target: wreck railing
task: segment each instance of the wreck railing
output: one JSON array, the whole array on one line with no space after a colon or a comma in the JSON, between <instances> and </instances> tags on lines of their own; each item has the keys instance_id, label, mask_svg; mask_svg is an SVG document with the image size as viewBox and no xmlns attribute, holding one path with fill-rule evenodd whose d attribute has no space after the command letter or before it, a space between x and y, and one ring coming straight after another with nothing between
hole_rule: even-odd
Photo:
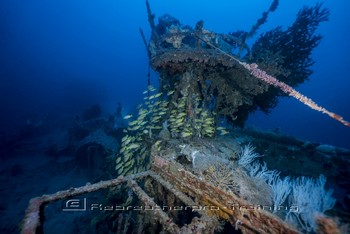
<instances>
[{"instance_id":1,"label":"wreck railing","mask_svg":"<svg viewBox=\"0 0 350 234\"><path fill-rule=\"evenodd\" d=\"M193 233L194 231L200 233L213 233L218 217L227 221L236 229L244 233L299 233L296 230L275 216L263 210L257 209L252 209L245 201L233 194L222 191L183 168L182 165L174 161L169 161L161 157L155 156L152 170L128 176L86 185L78 188L73 188L55 193L50 195L45 195L31 199L21 226L21 233L26 234L42 232L44 212L44 207L48 204L60 200L104 189L111 188L124 183L137 195L142 204L152 207L161 207L138 185L137 180L150 177L164 187L187 206L199 213L201 217L193 218L191 223L180 228L161 208L152 210L152 218L157 219L168 233ZM238 209L235 205L239 205Z\"/></svg>"}]
</instances>

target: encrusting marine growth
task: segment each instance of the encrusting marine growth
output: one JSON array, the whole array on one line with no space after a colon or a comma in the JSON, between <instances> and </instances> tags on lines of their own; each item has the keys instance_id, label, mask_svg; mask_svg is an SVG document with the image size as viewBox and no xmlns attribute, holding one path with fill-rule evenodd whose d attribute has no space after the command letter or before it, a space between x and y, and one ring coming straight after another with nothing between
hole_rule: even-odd
<instances>
[{"instance_id":1,"label":"encrusting marine growth","mask_svg":"<svg viewBox=\"0 0 350 234\"><path fill-rule=\"evenodd\" d=\"M263 70L259 69L257 63L251 63L251 64L241 61L224 51L216 47L210 43L206 42L209 45L218 50L237 62L249 71L255 77L281 90L285 93L295 98L299 101L313 109L327 115L332 118L340 122L346 126L350 127L350 123L344 119L340 116L332 112L331 112L315 103L314 101L300 93L294 89L290 86L280 81L274 77L268 74Z\"/></svg>"}]
</instances>

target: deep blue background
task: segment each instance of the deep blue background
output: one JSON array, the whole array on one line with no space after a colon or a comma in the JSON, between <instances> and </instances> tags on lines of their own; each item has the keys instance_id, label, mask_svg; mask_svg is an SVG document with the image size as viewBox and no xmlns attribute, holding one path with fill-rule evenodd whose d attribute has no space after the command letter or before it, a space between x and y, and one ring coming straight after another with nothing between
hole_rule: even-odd
<instances>
[{"instance_id":1,"label":"deep blue background","mask_svg":"<svg viewBox=\"0 0 350 234\"><path fill-rule=\"evenodd\" d=\"M112 111L118 101L123 103L125 113L142 101L141 94L147 84L147 57L145 48L139 33L139 27L143 28L148 38L150 34L144 1L116 0L50 0L2 0L0 4L0 111L0 135L12 133L29 118L40 119L49 116L76 113L95 103L99 103L108 111ZM336 0L323 3L331 12L330 21L322 24L318 31L324 38L313 54L316 63L313 67L314 72L309 81L300 86L298 90L321 105L349 120L350 116L349 100L350 76L349 68L350 34L349 0ZM205 28L218 32L226 33L239 29L248 30L269 6L272 1L250 0L233 1L229 0L202 1L198 0L175 0L161 1L149 0L153 11L158 16L168 13L179 19L182 23L194 26L198 20L203 19L205 23ZM303 139L350 148L350 128L344 126L336 121L310 109L292 98L283 98L269 116L258 112L248 120L247 125L258 127L264 129L277 129ZM304 4L313 5L318 1L311 0L305 1L300 0L286 1L281 0L277 11L270 15L267 23L259 30L259 34L278 25L289 26L294 20L297 12ZM155 83L158 77L153 72L152 78Z\"/></svg>"}]
</instances>

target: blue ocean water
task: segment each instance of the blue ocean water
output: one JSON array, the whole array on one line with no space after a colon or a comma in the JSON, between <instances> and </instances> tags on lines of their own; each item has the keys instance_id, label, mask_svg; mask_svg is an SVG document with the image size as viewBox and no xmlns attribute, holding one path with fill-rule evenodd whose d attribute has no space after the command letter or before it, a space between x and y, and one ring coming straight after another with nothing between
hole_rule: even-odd
<instances>
[{"instance_id":1,"label":"blue ocean water","mask_svg":"<svg viewBox=\"0 0 350 234\"><path fill-rule=\"evenodd\" d=\"M32 1L16 0L1 0L0 8L0 139L6 139L19 133L26 134L26 126L50 125L50 129L64 129L65 125L56 120L78 115L94 104L99 104L105 114L114 112L120 102L123 107L123 116L133 112L143 100L142 92L147 88L148 59L146 50L138 28L144 30L147 40L151 35L144 1L108 0L103 1L81 0L72 1L68 0L52 1L36 0ZM350 82L349 61L350 21L348 13L350 2L343 0L326 1L322 4L330 10L330 21L322 23L317 31L324 38L311 54L316 63L312 66L313 73L308 80L296 89L320 105L350 121ZM260 129L276 131L307 141L350 149L350 128L319 112L313 110L292 98L284 97L279 99L279 104L267 115L259 111L249 116L245 125ZM220 33L227 33L241 29L248 31L265 10L269 7L272 1L243 0L237 1L226 0L206 1L194 0L190 1L180 0L156 1L150 0L151 7L157 18L168 13L193 28L199 20L204 20L204 28ZM269 15L268 20L258 31L257 35L247 43L252 43L262 33L279 26L286 28L292 24L298 11L303 5L312 6L319 2L315 0L303 1L280 1L277 10ZM1 181L8 181L31 171L34 167L22 168L22 164L28 165L39 160L43 164L51 165L48 159L42 155L34 156L29 151L27 159L7 164L8 157L6 149L1 149ZM73 182L60 177L55 177L51 184L46 184L39 172L32 177L38 179L41 189L15 190L25 183L14 183L13 189L24 196L32 197L83 184L87 181L81 178ZM151 70L151 84L158 85L158 74ZM23 210L11 211L16 218L23 216ZM70 161L70 157L59 158L60 166ZM9 212L3 201L0 205L0 211ZM26 207L28 198L21 200L21 207ZM50 174L50 168L45 168L44 172ZM10 171L3 169L10 165Z\"/></svg>"},{"instance_id":2,"label":"blue ocean water","mask_svg":"<svg viewBox=\"0 0 350 234\"><path fill-rule=\"evenodd\" d=\"M101 2L91 1L18 1L3 0L1 4L1 79L0 88L1 116L0 123L1 135L9 134L30 118L39 119L49 115L59 115L79 112L93 103L99 103L108 110L115 108L117 102L122 102L125 110L133 108L142 101L141 94L147 83L147 54L139 33L140 26L149 39L150 33L144 1L105 1ZM346 0L324 2L324 6L331 10L330 20L321 24L317 32L325 37L314 51L312 56L316 62L312 67L313 73L308 81L296 89L322 106L350 120L348 52L349 48L349 17L346 10L349 4ZM218 32L226 33L240 29L249 30L256 20L269 5L271 1L229 1L225 0L211 1L156 1L149 2L157 18L165 13L175 16L184 24L194 26L197 21L203 19L205 28ZM320 113L315 112L291 98L281 98L279 105L268 115L258 112L251 116L246 124L263 129L279 129L283 132L306 140L350 148L350 132L348 128ZM277 11L269 15L268 22L259 29L257 35L280 25L286 27L292 24L299 9L304 5L314 5L317 1L298 1L281 1ZM152 73L152 82L157 83L157 74Z\"/></svg>"}]
</instances>

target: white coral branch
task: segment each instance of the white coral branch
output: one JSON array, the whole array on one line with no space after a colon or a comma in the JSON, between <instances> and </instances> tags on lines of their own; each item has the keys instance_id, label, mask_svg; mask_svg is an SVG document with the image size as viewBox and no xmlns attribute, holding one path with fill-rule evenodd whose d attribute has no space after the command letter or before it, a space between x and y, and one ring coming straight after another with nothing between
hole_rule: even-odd
<instances>
[{"instance_id":1,"label":"white coral branch","mask_svg":"<svg viewBox=\"0 0 350 234\"><path fill-rule=\"evenodd\" d=\"M295 206L298 208L297 212L289 212L286 217L286 221L292 224L296 225L300 225L302 229L308 232L316 231L317 226L315 220L315 216L323 213L327 210L332 209L335 204L336 200L332 196L333 190L325 190L326 177L320 175L319 179L315 179L304 177L302 177L293 182L292 195L290 200L291 206Z\"/></svg>"},{"instance_id":2,"label":"white coral branch","mask_svg":"<svg viewBox=\"0 0 350 234\"><path fill-rule=\"evenodd\" d=\"M249 142L249 144L241 148L241 153L239 157L238 164L244 167L245 167L255 160L257 158L262 156L254 152L255 148L256 147L252 146Z\"/></svg>"}]
</instances>

